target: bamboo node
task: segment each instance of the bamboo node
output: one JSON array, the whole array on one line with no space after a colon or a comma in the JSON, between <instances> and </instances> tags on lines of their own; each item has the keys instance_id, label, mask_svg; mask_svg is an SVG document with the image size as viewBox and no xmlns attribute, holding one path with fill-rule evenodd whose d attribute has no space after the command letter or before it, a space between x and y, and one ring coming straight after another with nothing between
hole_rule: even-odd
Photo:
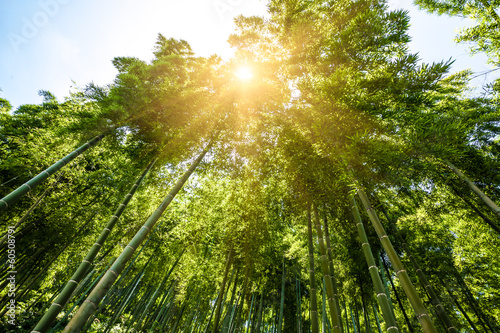
<instances>
[{"instance_id":1,"label":"bamboo node","mask_svg":"<svg viewBox=\"0 0 500 333\"><path fill-rule=\"evenodd\" d=\"M387 234L382 236L381 235L380 240L382 240L384 238L388 238L388 235Z\"/></svg>"},{"instance_id":2,"label":"bamboo node","mask_svg":"<svg viewBox=\"0 0 500 333\"><path fill-rule=\"evenodd\" d=\"M423 313L419 315L418 314L417 319L423 318L421 317L427 316L428 318L428 314L427 313Z\"/></svg>"},{"instance_id":3,"label":"bamboo node","mask_svg":"<svg viewBox=\"0 0 500 333\"><path fill-rule=\"evenodd\" d=\"M90 303L94 306L95 309L97 307L95 303L92 301L88 299L86 299L85 302Z\"/></svg>"},{"instance_id":4,"label":"bamboo node","mask_svg":"<svg viewBox=\"0 0 500 333\"><path fill-rule=\"evenodd\" d=\"M98 243L95 243L93 244L99 246L97 247L102 247L102 245Z\"/></svg>"},{"instance_id":5,"label":"bamboo node","mask_svg":"<svg viewBox=\"0 0 500 333\"><path fill-rule=\"evenodd\" d=\"M115 275L116 278L118 275L116 272L111 269L109 269L108 272L110 272Z\"/></svg>"},{"instance_id":6,"label":"bamboo node","mask_svg":"<svg viewBox=\"0 0 500 333\"><path fill-rule=\"evenodd\" d=\"M143 226L141 227L147 229L148 233L150 230L150 228L146 227L147 226Z\"/></svg>"},{"instance_id":7,"label":"bamboo node","mask_svg":"<svg viewBox=\"0 0 500 333\"><path fill-rule=\"evenodd\" d=\"M447 329L448 330L458 330L453 326L452 326Z\"/></svg>"},{"instance_id":8,"label":"bamboo node","mask_svg":"<svg viewBox=\"0 0 500 333\"><path fill-rule=\"evenodd\" d=\"M91 262L87 260L83 260L82 263L87 263L91 265L92 263Z\"/></svg>"},{"instance_id":9,"label":"bamboo node","mask_svg":"<svg viewBox=\"0 0 500 333\"><path fill-rule=\"evenodd\" d=\"M392 329L396 329L394 330L399 331L398 327L394 326L389 327L387 329L388 331Z\"/></svg>"},{"instance_id":10,"label":"bamboo node","mask_svg":"<svg viewBox=\"0 0 500 333\"><path fill-rule=\"evenodd\" d=\"M46 174L49 176L51 175L45 170L42 172Z\"/></svg>"},{"instance_id":11,"label":"bamboo node","mask_svg":"<svg viewBox=\"0 0 500 333\"><path fill-rule=\"evenodd\" d=\"M112 231L110 229L106 227L106 228L103 229L106 230L110 232Z\"/></svg>"},{"instance_id":12,"label":"bamboo node","mask_svg":"<svg viewBox=\"0 0 500 333\"><path fill-rule=\"evenodd\" d=\"M370 246L369 245L369 243L362 243L362 247L366 245Z\"/></svg>"},{"instance_id":13,"label":"bamboo node","mask_svg":"<svg viewBox=\"0 0 500 333\"><path fill-rule=\"evenodd\" d=\"M6 207L8 207L9 206L7 202L2 199L0 199L1 202L5 203Z\"/></svg>"},{"instance_id":14,"label":"bamboo node","mask_svg":"<svg viewBox=\"0 0 500 333\"><path fill-rule=\"evenodd\" d=\"M129 193L125 196L129 197L127 196L131 196L133 195Z\"/></svg>"},{"instance_id":15,"label":"bamboo node","mask_svg":"<svg viewBox=\"0 0 500 333\"><path fill-rule=\"evenodd\" d=\"M80 283L74 280L70 280L68 281L74 283L78 285Z\"/></svg>"},{"instance_id":16,"label":"bamboo node","mask_svg":"<svg viewBox=\"0 0 500 333\"><path fill-rule=\"evenodd\" d=\"M388 297L387 296L385 293L379 293L378 292L377 297L382 296Z\"/></svg>"},{"instance_id":17,"label":"bamboo node","mask_svg":"<svg viewBox=\"0 0 500 333\"><path fill-rule=\"evenodd\" d=\"M57 306L59 306L57 307L63 308L62 305L59 304L54 302L54 303L51 304Z\"/></svg>"},{"instance_id":18,"label":"bamboo node","mask_svg":"<svg viewBox=\"0 0 500 333\"><path fill-rule=\"evenodd\" d=\"M115 219L119 219L119 216L113 215L112 217L117 218Z\"/></svg>"},{"instance_id":19,"label":"bamboo node","mask_svg":"<svg viewBox=\"0 0 500 333\"><path fill-rule=\"evenodd\" d=\"M406 272L406 270L404 269L402 269L398 271L397 270L396 275L398 275L399 273Z\"/></svg>"},{"instance_id":20,"label":"bamboo node","mask_svg":"<svg viewBox=\"0 0 500 333\"><path fill-rule=\"evenodd\" d=\"M132 246L128 245L127 244L126 249L127 247L133 250L134 252L135 250Z\"/></svg>"},{"instance_id":21,"label":"bamboo node","mask_svg":"<svg viewBox=\"0 0 500 333\"><path fill-rule=\"evenodd\" d=\"M373 265L369 267L369 270L373 268L377 269L378 271L378 267L374 265Z\"/></svg>"},{"instance_id":22,"label":"bamboo node","mask_svg":"<svg viewBox=\"0 0 500 333\"><path fill-rule=\"evenodd\" d=\"M32 189L30 185L26 183L22 185L28 186L27 187L31 190Z\"/></svg>"}]
</instances>

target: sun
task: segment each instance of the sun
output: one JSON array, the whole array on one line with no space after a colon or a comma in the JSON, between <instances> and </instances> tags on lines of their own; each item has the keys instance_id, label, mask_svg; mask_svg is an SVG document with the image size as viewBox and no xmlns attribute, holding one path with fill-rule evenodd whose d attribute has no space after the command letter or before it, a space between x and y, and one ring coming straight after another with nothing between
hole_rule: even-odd
<instances>
[{"instance_id":1,"label":"sun","mask_svg":"<svg viewBox=\"0 0 500 333\"><path fill-rule=\"evenodd\" d=\"M243 81L247 81L253 78L253 73L250 67L246 66L240 66L236 71L236 75L239 79Z\"/></svg>"}]
</instances>

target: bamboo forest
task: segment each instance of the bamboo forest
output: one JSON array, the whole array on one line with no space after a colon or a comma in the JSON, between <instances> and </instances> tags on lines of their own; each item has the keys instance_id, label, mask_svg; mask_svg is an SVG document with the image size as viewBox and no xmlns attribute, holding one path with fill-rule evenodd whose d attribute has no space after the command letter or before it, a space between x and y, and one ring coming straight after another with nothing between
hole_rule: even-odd
<instances>
[{"instance_id":1,"label":"bamboo forest","mask_svg":"<svg viewBox=\"0 0 500 333\"><path fill-rule=\"evenodd\" d=\"M389 9L384 0L268 0L268 16L238 16L228 41L235 53L229 58L197 56L187 41L158 33L150 60L117 55L112 61L118 75L107 85L88 83L61 101L49 91L40 89L41 103L12 107L9 99L0 98L0 332L68 332L319 333L417 333L500 332L500 79L484 85L479 93L471 91L472 70L451 72L452 59L427 64L409 50L409 12ZM500 61L499 1L417 0L420 11L470 18L477 25L461 30L459 37L498 68Z\"/></svg>"}]
</instances>

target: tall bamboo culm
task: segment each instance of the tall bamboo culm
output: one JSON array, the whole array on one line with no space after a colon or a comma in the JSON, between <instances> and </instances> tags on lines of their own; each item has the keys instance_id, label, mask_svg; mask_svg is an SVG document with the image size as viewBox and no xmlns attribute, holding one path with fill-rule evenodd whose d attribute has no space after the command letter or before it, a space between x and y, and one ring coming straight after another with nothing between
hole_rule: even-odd
<instances>
[{"instance_id":1,"label":"tall bamboo culm","mask_svg":"<svg viewBox=\"0 0 500 333\"><path fill-rule=\"evenodd\" d=\"M340 310L337 306L334 299L333 285L330 274L330 269L328 266L327 253L319 219L317 208L313 204L314 217L318 240L321 256L321 262L322 266L323 274L325 278L326 292L328 297L328 301L332 323L332 328L334 333L342 333L342 329L339 314Z\"/></svg>"},{"instance_id":2,"label":"tall bamboo culm","mask_svg":"<svg viewBox=\"0 0 500 333\"><path fill-rule=\"evenodd\" d=\"M152 228L172 201L175 196L180 190L202 160L210 148L213 141L211 141L194 162L191 166L178 181L157 209L152 214L141 228L136 234L110 268L92 291L75 315L65 328L63 332L80 332L88 319L94 312L99 304L113 284L135 251L136 248L140 245L150 232Z\"/></svg>"},{"instance_id":3,"label":"tall bamboo culm","mask_svg":"<svg viewBox=\"0 0 500 333\"><path fill-rule=\"evenodd\" d=\"M422 286L427 292L435 309L437 314L440 318L449 333L458 333L458 330L454 326L452 322L438 296L434 289L423 272L415 258L413 254L409 249L405 241L401 236L393 220L389 216L382 204L380 207L383 213L386 218L394 227L396 231L396 235L404 250L408 256L412 265L416 272L420 282Z\"/></svg>"},{"instance_id":4,"label":"tall bamboo culm","mask_svg":"<svg viewBox=\"0 0 500 333\"><path fill-rule=\"evenodd\" d=\"M69 300L73 292L86 274L110 233L125 209L146 175L153 165L155 161L152 161L147 167L137 180L107 223L106 227L102 231L98 238L89 251L86 256L72 276L56 299L52 304L49 309L40 320L31 333L42 333L46 331Z\"/></svg>"},{"instance_id":5,"label":"tall bamboo culm","mask_svg":"<svg viewBox=\"0 0 500 333\"><path fill-rule=\"evenodd\" d=\"M367 263L376 294L376 297L381 308L383 317L386 323L387 332L397 333L399 330L397 323L391 308L390 301L387 296L382 282L371 249L364 227L354 196L351 196L352 210L357 226L358 234L362 243L362 247Z\"/></svg>"},{"instance_id":6,"label":"tall bamboo culm","mask_svg":"<svg viewBox=\"0 0 500 333\"><path fill-rule=\"evenodd\" d=\"M338 290L337 284L337 280L335 274L333 263L333 257L331 247L330 237L327 219L325 216L324 221L325 238L328 258L328 262L332 284L334 295L334 301L336 305L339 310L339 320L342 332L344 329L342 318L342 313L340 305Z\"/></svg>"},{"instance_id":7,"label":"tall bamboo culm","mask_svg":"<svg viewBox=\"0 0 500 333\"><path fill-rule=\"evenodd\" d=\"M94 138L67 155L57 162L13 191L9 194L1 199L0 200L0 211L4 210L15 203L20 199L27 193L33 189L74 159L81 154L96 144L104 138L105 133Z\"/></svg>"},{"instance_id":8,"label":"tall bamboo culm","mask_svg":"<svg viewBox=\"0 0 500 333\"><path fill-rule=\"evenodd\" d=\"M400 281L402 286L425 333L438 333L420 298L396 252L385 231L385 230L365 193L362 189L358 188L357 192L364 206L383 247L396 271L396 275Z\"/></svg>"},{"instance_id":9,"label":"tall bamboo culm","mask_svg":"<svg viewBox=\"0 0 500 333\"><path fill-rule=\"evenodd\" d=\"M223 280L221 285L219 294L215 307L215 314L214 323L212 327L212 333L214 333L218 332L218 328L221 314L221 307L223 302L223 298L228 294L224 295L225 287L225 286L227 282L228 273L232 263L232 258L233 252L232 248L231 248L228 253Z\"/></svg>"},{"instance_id":10,"label":"tall bamboo culm","mask_svg":"<svg viewBox=\"0 0 500 333\"><path fill-rule=\"evenodd\" d=\"M311 210L310 205L307 212L308 228L308 241L309 251L308 255L309 259L309 265L310 287L310 296L311 306L310 304L311 312L311 333L318 333L319 331L318 315L317 308L317 301L316 286L314 264L314 251L313 246L311 214Z\"/></svg>"},{"instance_id":11,"label":"tall bamboo culm","mask_svg":"<svg viewBox=\"0 0 500 333\"><path fill-rule=\"evenodd\" d=\"M494 212L496 216L500 218L500 207L499 207L484 193L470 180L457 168L450 162L445 160L444 159L445 164L463 181L467 184L470 189L477 195L478 195L481 200Z\"/></svg>"}]
</instances>

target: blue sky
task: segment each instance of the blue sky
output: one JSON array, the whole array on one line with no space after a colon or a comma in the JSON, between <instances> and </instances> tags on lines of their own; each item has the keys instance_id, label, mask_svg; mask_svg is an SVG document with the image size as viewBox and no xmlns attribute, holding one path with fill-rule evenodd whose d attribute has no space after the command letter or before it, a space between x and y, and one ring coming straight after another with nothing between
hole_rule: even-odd
<instances>
[{"instance_id":1,"label":"blue sky","mask_svg":"<svg viewBox=\"0 0 500 333\"><path fill-rule=\"evenodd\" d=\"M233 18L238 15L265 15L267 2L256 0L190 0L184 1L162 0L144 0L140 2L135 0L27 0L21 1L5 0L0 3L0 96L9 100L15 106L31 103L40 103L41 99L36 92L41 89L50 91L63 101L73 85L82 86L92 81L98 84L106 84L112 81L116 73L110 61L117 56L133 56L146 60L152 58L152 51L158 32L170 37L187 40L199 56L206 56L216 53L226 58L232 54L226 40L234 28ZM431 62L452 58L456 59L453 71L471 67L476 73L492 68L486 64L486 57L481 55L471 58L465 45L456 45L452 40L458 28L471 24L465 20L443 16L429 15L415 9L409 0L390 0L390 8L404 8L410 11L412 26L410 32L413 40L410 45L411 52L418 52L422 61ZM479 86L484 78L475 81Z\"/></svg>"}]
</instances>

